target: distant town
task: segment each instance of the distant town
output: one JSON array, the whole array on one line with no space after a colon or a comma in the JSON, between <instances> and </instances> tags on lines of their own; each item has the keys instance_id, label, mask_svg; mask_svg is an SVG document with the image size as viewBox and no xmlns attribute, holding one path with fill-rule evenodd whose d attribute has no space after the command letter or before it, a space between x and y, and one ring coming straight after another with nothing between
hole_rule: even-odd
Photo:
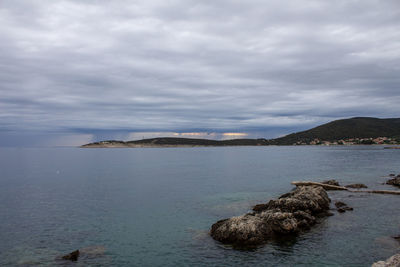
<instances>
[{"instance_id":1,"label":"distant town","mask_svg":"<svg viewBox=\"0 0 400 267\"><path fill-rule=\"evenodd\" d=\"M328 145L326 146L333 145L370 145L377 144L381 145L386 144L390 145L391 144L400 144L400 140L396 139L397 138L383 137L378 137L376 138L355 138L343 139L335 141L327 141L321 140L317 138L309 142L301 141L299 141L295 143L292 144L295 145Z\"/></svg>"}]
</instances>

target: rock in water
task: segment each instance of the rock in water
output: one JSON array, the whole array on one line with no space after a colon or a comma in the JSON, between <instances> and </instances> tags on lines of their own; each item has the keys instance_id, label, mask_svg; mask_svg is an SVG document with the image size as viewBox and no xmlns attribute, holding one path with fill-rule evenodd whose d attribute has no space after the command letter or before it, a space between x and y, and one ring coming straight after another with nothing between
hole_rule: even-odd
<instances>
[{"instance_id":1,"label":"rock in water","mask_svg":"<svg viewBox=\"0 0 400 267\"><path fill-rule=\"evenodd\" d=\"M398 176L394 178L387 181L386 184L392 185L400 187L400 177Z\"/></svg>"},{"instance_id":2,"label":"rock in water","mask_svg":"<svg viewBox=\"0 0 400 267\"><path fill-rule=\"evenodd\" d=\"M335 203L336 208L340 208L348 205L343 202L339 201L338 201L336 202Z\"/></svg>"},{"instance_id":3,"label":"rock in water","mask_svg":"<svg viewBox=\"0 0 400 267\"><path fill-rule=\"evenodd\" d=\"M77 261L80 253L79 250L75 250L77 251L74 251L68 254L63 256L62 259L66 260Z\"/></svg>"},{"instance_id":4,"label":"rock in water","mask_svg":"<svg viewBox=\"0 0 400 267\"><path fill-rule=\"evenodd\" d=\"M364 184L358 183L356 184L351 184L344 186L347 188L352 188L356 189L365 188L369 188Z\"/></svg>"},{"instance_id":5,"label":"rock in water","mask_svg":"<svg viewBox=\"0 0 400 267\"><path fill-rule=\"evenodd\" d=\"M352 211L353 209L353 208L348 206L346 203L339 201L334 203L336 207L338 212L343 213L347 211Z\"/></svg>"},{"instance_id":6,"label":"rock in water","mask_svg":"<svg viewBox=\"0 0 400 267\"><path fill-rule=\"evenodd\" d=\"M339 182L337 180L331 179L333 180L327 180L322 182L322 184L330 185L335 186L340 186ZM338 190L340 189L330 188L325 188L325 190Z\"/></svg>"},{"instance_id":7,"label":"rock in water","mask_svg":"<svg viewBox=\"0 0 400 267\"><path fill-rule=\"evenodd\" d=\"M330 200L325 190L320 186L299 186L293 191L283 195L279 199L270 201L269 203L255 206L256 212L248 213L244 215L219 221L212 225L210 233L213 238L225 244L230 244L239 247L250 247L262 244L269 240L283 235L294 234L309 228L316 223L315 215L325 215L329 208Z\"/></svg>"},{"instance_id":8,"label":"rock in water","mask_svg":"<svg viewBox=\"0 0 400 267\"><path fill-rule=\"evenodd\" d=\"M332 180L328 180L321 182L324 184L338 186L340 186L339 182L333 179Z\"/></svg>"}]
</instances>

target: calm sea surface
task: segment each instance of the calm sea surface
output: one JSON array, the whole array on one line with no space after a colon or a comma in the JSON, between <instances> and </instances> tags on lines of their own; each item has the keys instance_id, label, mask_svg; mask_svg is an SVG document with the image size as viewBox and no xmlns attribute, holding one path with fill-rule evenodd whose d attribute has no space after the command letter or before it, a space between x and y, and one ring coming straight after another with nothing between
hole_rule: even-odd
<instances>
[{"instance_id":1,"label":"calm sea surface","mask_svg":"<svg viewBox=\"0 0 400 267\"><path fill-rule=\"evenodd\" d=\"M253 251L238 251L220 244L209 237L208 232L211 225L218 220L248 212L253 204L265 202L291 190L290 182L294 180L307 180L320 181L330 178L336 179L343 184L354 183L364 183L372 188L398 189L382 184L389 173L400 173L400 150L386 150L378 146L324 147L305 146L301 147L256 147L104 149L56 148L0 148L0 266L258 266L369 266L375 261L387 258L400 250L400 243L390 237L400 234L400 196L338 192L328 192L332 200L341 200L353 207L355 211L328 217L312 229L296 238L279 243L273 242ZM56 260L59 256L81 248L88 253L75 263Z\"/></svg>"}]
</instances>

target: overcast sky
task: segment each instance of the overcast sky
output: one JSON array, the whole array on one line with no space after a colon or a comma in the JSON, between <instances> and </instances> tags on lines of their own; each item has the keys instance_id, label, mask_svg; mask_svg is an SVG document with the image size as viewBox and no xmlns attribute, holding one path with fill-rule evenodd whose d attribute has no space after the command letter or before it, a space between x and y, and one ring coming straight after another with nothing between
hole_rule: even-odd
<instances>
[{"instance_id":1,"label":"overcast sky","mask_svg":"<svg viewBox=\"0 0 400 267\"><path fill-rule=\"evenodd\" d=\"M37 136L31 140L47 139L47 134L53 134L53 144L78 144L101 139L134 139L161 135L218 138L245 137L271 137L309 128L335 119L358 116L389 117L400 117L400 0L323 1L301 0L282 1L254 0L170 0L119 1L99 0L85 1L39 0L35 1L1 0L0 5L0 135L4 143L12 143L15 136Z\"/></svg>"}]
</instances>

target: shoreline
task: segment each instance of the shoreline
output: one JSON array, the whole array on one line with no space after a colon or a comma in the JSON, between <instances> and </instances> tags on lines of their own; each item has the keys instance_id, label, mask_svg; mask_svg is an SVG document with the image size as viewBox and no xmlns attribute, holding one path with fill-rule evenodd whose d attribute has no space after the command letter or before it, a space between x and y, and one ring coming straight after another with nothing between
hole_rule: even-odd
<instances>
[{"instance_id":1,"label":"shoreline","mask_svg":"<svg viewBox=\"0 0 400 267\"><path fill-rule=\"evenodd\" d=\"M191 145L179 144L173 145L151 144L85 144L87 145L82 145L77 148L184 148L207 147L304 147L308 146L313 147L345 147L362 146L383 147L383 149L400 149L400 145L395 145L389 146L386 144L373 144L369 145L363 144L341 145L332 144L330 145Z\"/></svg>"}]
</instances>

